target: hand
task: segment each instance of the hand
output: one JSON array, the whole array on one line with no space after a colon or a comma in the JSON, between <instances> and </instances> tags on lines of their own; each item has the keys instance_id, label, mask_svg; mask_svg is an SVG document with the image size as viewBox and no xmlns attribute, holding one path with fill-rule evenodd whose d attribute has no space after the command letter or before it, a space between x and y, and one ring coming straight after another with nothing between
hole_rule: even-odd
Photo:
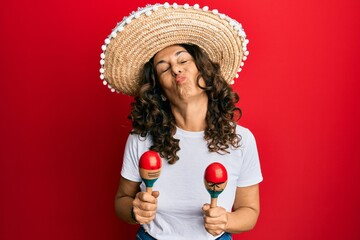
<instances>
[{"instance_id":1,"label":"hand","mask_svg":"<svg viewBox=\"0 0 360 240\"><path fill-rule=\"evenodd\" d=\"M138 192L135 197L133 201L133 211L137 222L141 224L147 224L151 222L155 217L156 212L157 208L157 197L159 196L159 192L158 191L154 191L150 194L146 192Z\"/></svg>"},{"instance_id":2,"label":"hand","mask_svg":"<svg viewBox=\"0 0 360 240\"><path fill-rule=\"evenodd\" d=\"M216 207L212 208L211 209L209 204L204 204L203 208L202 209L204 213L204 224L205 228L211 235L216 236L226 231L226 229L228 221L228 214L225 209L221 207Z\"/></svg>"}]
</instances>

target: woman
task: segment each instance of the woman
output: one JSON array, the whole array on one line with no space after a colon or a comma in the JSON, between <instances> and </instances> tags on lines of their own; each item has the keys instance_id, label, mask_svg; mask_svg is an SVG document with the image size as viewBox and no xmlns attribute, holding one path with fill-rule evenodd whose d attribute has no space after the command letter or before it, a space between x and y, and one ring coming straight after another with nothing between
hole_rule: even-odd
<instances>
[{"instance_id":1,"label":"woman","mask_svg":"<svg viewBox=\"0 0 360 240\"><path fill-rule=\"evenodd\" d=\"M259 214L259 189L258 184L262 179L255 140L250 131L236 124L236 120L241 116L241 111L235 105L239 99L228 84L231 77L222 77L234 74L234 70L227 70L223 62L216 63L205 48L198 47L200 40L185 39L181 37L190 35L174 30L181 40L171 41L161 31L168 28L163 26L155 33L145 33L144 38L156 33L158 41L162 38L169 40L159 46L160 50L156 50L144 65L141 76L136 68L132 71L138 74L135 87L131 85L135 82L126 79L126 73L118 83L114 76L114 55L119 52L119 46L110 42L120 43L117 34L106 46L103 70L105 80L119 91L130 94L134 91L135 99L130 117L133 123L133 129L126 146L120 184L115 201L117 216L129 223L141 223L137 239L231 239L231 233L238 233L252 229L255 225ZM219 12L208 12L195 6L190 10L185 5L179 11L179 6L155 5L137 11L145 14L143 22L152 22L163 23L161 16L167 16L167 23L171 17L178 25L181 19L187 19L182 24L191 30L191 19L199 19L199 14L203 17L204 29L216 25L208 19ZM154 186L158 190L151 193L144 192L144 186L139 175L138 162L141 154L150 149L156 151L162 156L163 166L161 175ZM217 208L208 204L210 198L204 186L203 180L205 167L214 162L221 162L228 171L228 185L219 197ZM125 24L120 35L129 37L137 29L131 29L131 20ZM237 41L238 36L229 36L234 46L240 42L239 51L244 58L244 39ZM239 57L234 53L229 55L232 63L239 61ZM220 28L233 28L226 25L222 22ZM135 22L141 20L141 14L136 18ZM125 36L126 27L130 29ZM133 58L126 61L136 62ZM197 22L194 27L200 27ZM148 14L149 8L153 12ZM199 32L199 39L203 38ZM147 18L151 15L157 17ZM223 50L229 48L219 47Z\"/></svg>"}]
</instances>

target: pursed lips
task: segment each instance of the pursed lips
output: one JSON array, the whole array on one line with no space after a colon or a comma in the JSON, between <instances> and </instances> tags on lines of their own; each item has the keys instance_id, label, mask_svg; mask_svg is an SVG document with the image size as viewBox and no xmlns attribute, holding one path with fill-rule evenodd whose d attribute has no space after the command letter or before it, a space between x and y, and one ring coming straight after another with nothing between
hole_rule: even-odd
<instances>
[{"instance_id":1,"label":"pursed lips","mask_svg":"<svg viewBox=\"0 0 360 240\"><path fill-rule=\"evenodd\" d=\"M175 79L176 83L178 84L182 84L184 81L185 83L186 77L181 75L177 75Z\"/></svg>"}]
</instances>

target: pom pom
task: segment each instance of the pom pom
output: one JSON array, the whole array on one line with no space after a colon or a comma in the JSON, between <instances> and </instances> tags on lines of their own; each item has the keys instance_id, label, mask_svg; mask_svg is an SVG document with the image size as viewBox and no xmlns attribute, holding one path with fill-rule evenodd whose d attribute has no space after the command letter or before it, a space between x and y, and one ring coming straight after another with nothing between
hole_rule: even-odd
<instances>
[{"instance_id":1,"label":"pom pom","mask_svg":"<svg viewBox=\"0 0 360 240\"><path fill-rule=\"evenodd\" d=\"M132 19L129 17L125 19L125 23L128 24L130 24Z\"/></svg>"}]
</instances>

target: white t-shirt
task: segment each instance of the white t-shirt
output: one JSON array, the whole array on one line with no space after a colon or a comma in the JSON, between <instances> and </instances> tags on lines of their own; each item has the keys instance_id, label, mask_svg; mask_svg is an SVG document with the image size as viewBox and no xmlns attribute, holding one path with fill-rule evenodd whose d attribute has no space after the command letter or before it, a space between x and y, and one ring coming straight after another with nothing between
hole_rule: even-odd
<instances>
[{"instance_id":1,"label":"white t-shirt","mask_svg":"<svg viewBox=\"0 0 360 240\"><path fill-rule=\"evenodd\" d=\"M254 185L262 181L262 177L256 144L253 134L247 129L238 125L236 131L241 137L241 143L239 148L235 149L232 147L227 150L231 153L222 155L208 150L207 143L204 139L204 132L190 132L178 128L174 137L180 140L179 145L181 150L178 152L179 160L173 165L168 164L163 158L162 169L159 179L154 183L153 189L160 192L158 199L158 207L155 219L149 224L143 226L150 235L157 239L165 240L169 239L174 240L187 239L208 240L217 238L207 233L204 227L202 207L204 203L210 203L210 196L205 187L204 182L204 172L207 166L214 162L219 162L223 164L227 170L228 174L228 182L226 187L222 193L218 196L217 205L223 207L228 211L231 211L234 201L236 188ZM129 135L125 149L123 165L121 175L125 178L132 181L138 182L142 181L139 172L138 162L142 154L152 145L152 141L150 137L142 138L137 135ZM145 184L142 182L140 186L142 191L146 189Z\"/></svg>"}]
</instances>

